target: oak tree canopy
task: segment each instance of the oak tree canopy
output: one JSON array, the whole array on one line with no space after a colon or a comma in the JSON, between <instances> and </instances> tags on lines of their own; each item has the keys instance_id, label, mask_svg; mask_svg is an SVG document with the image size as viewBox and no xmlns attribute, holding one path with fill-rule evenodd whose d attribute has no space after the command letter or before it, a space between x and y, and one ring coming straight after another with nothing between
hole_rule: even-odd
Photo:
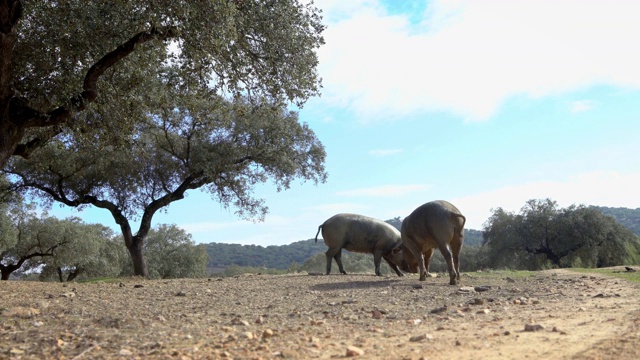
<instances>
[{"instance_id":1,"label":"oak tree canopy","mask_svg":"<svg viewBox=\"0 0 640 360\"><path fill-rule=\"evenodd\" d=\"M86 126L117 130L126 133L157 104L172 105L162 76L168 66L175 78L174 84L194 94L193 102L211 95L233 97L242 94L252 98L280 102L290 102L300 106L310 97L319 94L320 82L316 69L318 61L315 50L323 43L320 11L311 4L302 4L296 0L231 0L197 1L158 0L146 1L86 1L82 0L48 1L0 0L0 166L4 165L11 155L27 156L66 127L78 130ZM88 110L110 115L101 118L79 116Z\"/></svg>"}]
</instances>

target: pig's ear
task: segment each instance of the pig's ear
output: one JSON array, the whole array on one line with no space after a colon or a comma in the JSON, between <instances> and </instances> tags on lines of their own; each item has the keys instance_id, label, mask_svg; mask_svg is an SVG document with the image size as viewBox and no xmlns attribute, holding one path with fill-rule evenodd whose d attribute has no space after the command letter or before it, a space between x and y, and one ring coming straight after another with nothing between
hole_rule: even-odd
<instances>
[{"instance_id":1,"label":"pig's ear","mask_svg":"<svg viewBox=\"0 0 640 360\"><path fill-rule=\"evenodd\" d=\"M401 250L402 252L402 247L399 246L392 249L392 254L394 254L394 255L400 252Z\"/></svg>"}]
</instances>

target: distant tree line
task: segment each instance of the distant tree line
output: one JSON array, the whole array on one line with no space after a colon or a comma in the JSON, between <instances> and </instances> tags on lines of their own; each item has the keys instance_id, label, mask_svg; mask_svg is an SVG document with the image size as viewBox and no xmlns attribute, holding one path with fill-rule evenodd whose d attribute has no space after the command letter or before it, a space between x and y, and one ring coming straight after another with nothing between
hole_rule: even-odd
<instances>
[{"instance_id":1,"label":"distant tree line","mask_svg":"<svg viewBox=\"0 0 640 360\"><path fill-rule=\"evenodd\" d=\"M276 269L287 269L294 262L301 263L317 253L326 251L324 244L321 239L316 244L313 238L292 243L288 245L282 245L278 246L274 245L268 246L231 244L221 243L210 243L205 246L209 257L208 267L225 267L233 265L252 267L262 267Z\"/></svg>"},{"instance_id":2,"label":"distant tree line","mask_svg":"<svg viewBox=\"0 0 640 360\"><path fill-rule=\"evenodd\" d=\"M2 280L7 280L13 275L21 275L45 281L68 281L100 277L129 276L132 272L132 263L126 247L110 228L97 224L88 224L75 217L61 219L36 212L34 207L24 202L18 193L5 193L0 200L0 272ZM206 267L208 259L204 245L196 245L191 239L191 235L173 225L161 224L151 229L143 249L149 262L149 278L174 278L207 276Z\"/></svg>"},{"instance_id":3,"label":"distant tree line","mask_svg":"<svg viewBox=\"0 0 640 360\"><path fill-rule=\"evenodd\" d=\"M640 264L640 237L616 220L621 215L627 224L636 224L640 210L572 206L562 209L552 199L529 200L518 214L498 208L493 210L482 231L465 229L465 243L461 255L461 271L504 268L534 270L563 267L601 267L628 264ZM0 200L0 272L4 281L14 274L46 281L68 281L104 277L128 276L133 271L128 251L111 229L98 224L87 224L76 218L61 219L38 213L16 193L8 193ZM197 245L191 240L191 235L174 225L161 224L151 229L143 250L148 260L150 278L179 278L208 276L212 268L222 269L221 276L234 276L245 272L271 274L298 272L323 273L326 265L324 242L310 239L279 246L266 246L210 243ZM343 261L347 273L373 272L373 257L369 254L344 252ZM437 251L431 262L431 271L444 273L448 266ZM400 226L400 218L388 220L391 225ZM382 274L392 273L387 265L383 263Z\"/></svg>"}]
</instances>

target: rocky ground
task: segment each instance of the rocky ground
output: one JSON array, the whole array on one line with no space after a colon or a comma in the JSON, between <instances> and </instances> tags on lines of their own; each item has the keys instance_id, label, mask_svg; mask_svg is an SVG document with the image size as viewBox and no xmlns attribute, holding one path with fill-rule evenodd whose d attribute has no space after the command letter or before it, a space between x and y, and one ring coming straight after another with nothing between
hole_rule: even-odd
<instances>
[{"instance_id":1,"label":"rocky ground","mask_svg":"<svg viewBox=\"0 0 640 360\"><path fill-rule=\"evenodd\" d=\"M195 359L327 359L357 356L369 359L640 359L640 285L604 275L575 273L567 270L527 273L525 277L509 272L463 274L462 285L452 287L444 276L419 282L416 275L379 277L367 274L318 276L310 275L249 275L220 279L156 280L125 279L120 282L62 284L13 281L0 283L0 359L109 359L113 358L170 359L174 358Z\"/></svg>"}]
</instances>

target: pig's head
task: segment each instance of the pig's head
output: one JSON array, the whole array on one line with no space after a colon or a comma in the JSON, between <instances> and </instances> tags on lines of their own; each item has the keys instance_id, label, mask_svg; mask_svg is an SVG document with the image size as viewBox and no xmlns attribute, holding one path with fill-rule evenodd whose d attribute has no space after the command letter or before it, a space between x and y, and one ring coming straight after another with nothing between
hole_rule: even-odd
<instances>
[{"instance_id":1,"label":"pig's head","mask_svg":"<svg viewBox=\"0 0 640 360\"><path fill-rule=\"evenodd\" d=\"M418 261L409 249L404 246L404 244L400 244L392 250L392 258L394 263L399 267L401 271L409 273L418 273Z\"/></svg>"}]
</instances>

